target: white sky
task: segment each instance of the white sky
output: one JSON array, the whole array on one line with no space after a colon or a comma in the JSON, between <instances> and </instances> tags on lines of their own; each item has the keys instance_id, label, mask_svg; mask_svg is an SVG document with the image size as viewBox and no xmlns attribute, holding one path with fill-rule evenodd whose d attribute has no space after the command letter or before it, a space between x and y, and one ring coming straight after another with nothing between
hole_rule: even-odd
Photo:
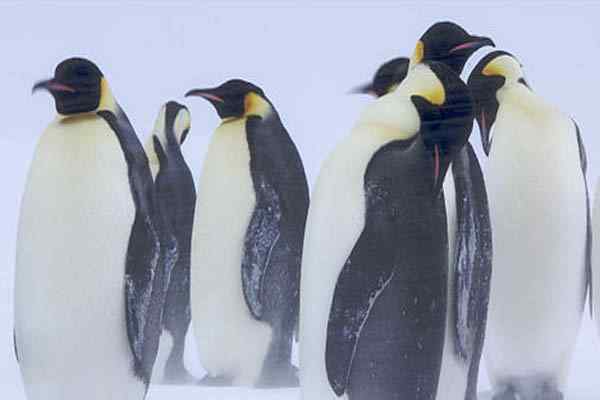
<instances>
[{"instance_id":1,"label":"white sky","mask_svg":"<svg viewBox=\"0 0 600 400\"><path fill-rule=\"evenodd\" d=\"M346 95L348 90L370 78L378 65L392 57L411 54L417 37L435 21L450 19L462 25L471 33L493 37L498 46L515 54L523 64L532 88L578 120L586 144L590 166L589 182L594 189L600 166L600 126L599 111L600 3L537 2L524 6L517 2L474 2L400 3L353 2L305 3L262 2L249 6L253 2L184 4L152 3L75 6L55 3L34 6L6 3L0 4L0 45L3 55L0 67L2 128L0 134L2 183L0 238L3 244L0 273L0 392L15 400L23 399L18 370L12 354L12 280L18 206L27 169L37 137L54 115L54 108L49 95L31 96L30 89L35 80L51 76L57 62L74 55L89 57L99 65L110 83L115 95L144 140L162 103L171 99L183 101L182 96L189 88L215 85L235 76L259 84L276 106L301 153L311 184L315 178L322 160L340 138L346 135L368 98ZM600 391L597 371L600 364L600 344L592 324L586 319L574 359L571 382L572 400L593 399ZM192 129L184 151L196 176L206 149L207 140L218 121L213 109L201 99L191 99ZM168 396L152 391L151 400ZM472 141L479 143L477 130Z\"/></svg>"}]
</instances>

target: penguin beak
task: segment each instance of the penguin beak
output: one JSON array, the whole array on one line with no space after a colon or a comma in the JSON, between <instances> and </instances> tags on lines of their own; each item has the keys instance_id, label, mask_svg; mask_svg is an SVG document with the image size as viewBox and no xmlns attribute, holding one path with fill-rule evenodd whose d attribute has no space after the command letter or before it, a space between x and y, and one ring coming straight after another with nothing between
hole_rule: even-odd
<instances>
[{"instance_id":1,"label":"penguin beak","mask_svg":"<svg viewBox=\"0 0 600 400\"><path fill-rule=\"evenodd\" d=\"M32 94L39 90L46 90L52 93L63 92L70 93L74 93L77 91L73 87L59 82L53 79L48 79L50 80L45 80L37 82L32 88Z\"/></svg>"},{"instance_id":2,"label":"penguin beak","mask_svg":"<svg viewBox=\"0 0 600 400\"><path fill-rule=\"evenodd\" d=\"M365 83L350 90L349 94L367 94L372 96L376 96L375 90L374 89L372 85L372 83Z\"/></svg>"},{"instance_id":3,"label":"penguin beak","mask_svg":"<svg viewBox=\"0 0 600 400\"><path fill-rule=\"evenodd\" d=\"M482 145L484 151L487 157L489 155L491 146L490 125L490 119L487 115L486 109L482 108L476 112L476 119L479 126Z\"/></svg>"},{"instance_id":4,"label":"penguin beak","mask_svg":"<svg viewBox=\"0 0 600 400\"><path fill-rule=\"evenodd\" d=\"M213 103L225 103L225 100L220 96L214 93L216 91L213 87L208 89L193 89L189 91L185 94L185 97L201 97Z\"/></svg>"},{"instance_id":5,"label":"penguin beak","mask_svg":"<svg viewBox=\"0 0 600 400\"><path fill-rule=\"evenodd\" d=\"M461 51L465 50L469 50L470 52L474 52L479 49L485 46L490 46L495 47L495 43L489 38L486 37L472 36L469 40L450 49L449 52L451 54Z\"/></svg>"}]
</instances>

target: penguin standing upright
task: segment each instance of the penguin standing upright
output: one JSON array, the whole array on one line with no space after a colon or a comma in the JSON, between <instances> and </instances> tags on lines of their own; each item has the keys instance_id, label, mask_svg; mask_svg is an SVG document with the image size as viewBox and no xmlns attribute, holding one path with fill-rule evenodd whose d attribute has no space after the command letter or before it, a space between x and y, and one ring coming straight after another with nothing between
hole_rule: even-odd
<instances>
[{"instance_id":1,"label":"penguin standing upright","mask_svg":"<svg viewBox=\"0 0 600 400\"><path fill-rule=\"evenodd\" d=\"M165 218L165 226L169 233L173 234L177 242L177 261L171 273L163 314L163 334L154 371L156 378L164 383L190 383L193 379L184 366L185 339L191 319L190 302L190 250L196 195L193 178L181 151L181 146L189 133L191 120L189 112L186 107L171 100L161 108L152 134L146 148L155 182L158 209Z\"/></svg>"},{"instance_id":2,"label":"penguin standing upright","mask_svg":"<svg viewBox=\"0 0 600 400\"><path fill-rule=\"evenodd\" d=\"M394 91L378 99L364 111L349 137L344 140L324 163L314 191L307 224L303 263L300 338L301 386L303 399L333 399L344 395L349 399L435 399L442 360L445 333L448 256L447 230L442 185L448 165L467 141L472 125L471 99L466 86L454 72L441 63L416 65Z\"/></svg>"},{"instance_id":3,"label":"penguin standing upright","mask_svg":"<svg viewBox=\"0 0 600 400\"><path fill-rule=\"evenodd\" d=\"M201 362L208 374L203 383L210 385L218 384L269 387L298 386L297 370L291 363L292 338L298 321L300 270L305 221L308 207L308 187L301 159L276 110L259 87L241 80L229 80L217 88L192 90L186 95L203 97L214 106L222 121L214 134L207 153L199 183L199 192L192 244L192 316Z\"/></svg>"},{"instance_id":4,"label":"penguin standing upright","mask_svg":"<svg viewBox=\"0 0 600 400\"><path fill-rule=\"evenodd\" d=\"M585 173L585 152L579 131L574 121L532 91L525 80L520 63L506 51L495 51L482 58L471 74L468 82L474 97L475 111L485 152L489 157L486 169L486 177L493 234L494 255L486 343L486 360L495 400L548 400L563 399L570 359L575 344L585 300L586 287L590 280L590 234L589 211Z\"/></svg>"},{"instance_id":5,"label":"penguin standing upright","mask_svg":"<svg viewBox=\"0 0 600 400\"><path fill-rule=\"evenodd\" d=\"M54 78L36 84L33 90L46 89L54 98L58 115L41 136L30 169L22 202L18 235L15 292L15 343L28 400L143 399L149 382L160 336L162 308L169 271L176 256L169 240L163 240L159 232L160 221L155 218L152 180L145 153L125 115L114 98L106 80L96 65L86 59L70 58L57 65Z\"/></svg>"},{"instance_id":6,"label":"penguin standing upright","mask_svg":"<svg viewBox=\"0 0 600 400\"><path fill-rule=\"evenodd\" d=\"M445 346L437 398L447 400L477 400L478 375L485 334L487 309L489 297L489 283L491 276L492 244L487 195L480 164L471 145L468 141L452 162L449 178L444 181L444 196L446 203L450 267L448 271L448 302ZM460 74L468 58L482 46L493 46L493 42L488 38L470 35L455 23L440 22L428 29L418 42L413 63L434 60L441 60ZM409 66L409 58L396 58L385 63L377 71L372 81L359 87L355 92L369 94L380 97L394 90L405 79Z\"/></svg>"}]
</instances>

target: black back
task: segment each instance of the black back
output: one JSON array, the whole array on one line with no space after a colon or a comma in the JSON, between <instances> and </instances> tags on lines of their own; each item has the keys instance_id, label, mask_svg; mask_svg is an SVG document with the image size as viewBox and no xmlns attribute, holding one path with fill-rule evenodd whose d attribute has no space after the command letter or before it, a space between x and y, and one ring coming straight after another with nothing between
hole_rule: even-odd
<instances>
[{"instance_id":1,"label":"black back","mask_svg":"<svg viewBox=\"0 0 600 400\"><path fill-rule=\"evenodd\" d=\"M266 117L250 116L246 122L246 132L250 155L250 170L256 198L256 205L246 232L242 265L243 292L249 309L254 318L268 322L273 328L273 339L264 364L260 386L289 386L294 379L291 363L291 351L293 335L298 323L300 272L304 231L309 202L308 185L299 153L276 112L273 108ZM281 372L279 377L275 376L285 368L288 378Z\"/></svg>"},{"instance_id":2,"label":"black back","mask_svg":"<svg viewBox=\"0 0 600 400\"><path fill-rule=\"evenodd\" d=\"M132 366L134 374L140 378L147 386L150 380L162 329L162 311L170 273L177 258L174 237L163 235L165 222L157 211L155 194L147 157L137 136L125 114L119 107L115 113L104 110L96 113L105 120L117 136L127 164L131 191L136 210L125 261L125 302L127 332L133 360Z\"/></svg>"},{"instance_id":3,"label":"black back","mask_svg":"<svg viewBox=\"0 0 600 400\"><path fill-rule=\"evenodd\" d=\"M477 158L470 143L467 143L454 160L452 167L455 187L456 213L456 223L453 266L454 272L453 293L451 299L455 342L446 344L454 346L455 354L469 366L467 386L465 396L465 400L476 400L479 368L485 335L492 269L492 234L487 195L483 175Z\"/></svg>"},{"instance_id":4,"label":"black back","mask_svg":"<svg viewBox=\"0 0 600 400\"><path fill-rule=\"evenodd\" d=\"M193 227L196 193L192 174L183 156L180 146L173 129L177 113L184 107L174 102L169 102L166 107L165 119L165 128L166 144L164 148L158 138L154 135L153 140L154 149L159 159L160 168L155 180L155 189L157 196L157 204L159 212L163 215L166 222L164 234L172 234L176 237L178 258L171 274L163 315L163 327L170 332L175 341L174 346L182 346L191 319L190 300L190 281L191 239Z\"/></svg>"},{"instance_id":5,"label":"black back","mask_svg":"<svg viewBox=\"0 0 600 400\"><path fill-rule=\"evenodd\" d=\"M411 143L396 141L383 146L373 157L368 165L364 180L366 206L365 227L340 273L334 294L327 331L326 364L330 384L337 395L348 394L349 399L432 399L436 394L444 344L446 309L448 254L446 219L443 195L432 199L433 176L425 171L433 171L433 160L425 148L420 135Z\"/></svg>"}]
</instances>

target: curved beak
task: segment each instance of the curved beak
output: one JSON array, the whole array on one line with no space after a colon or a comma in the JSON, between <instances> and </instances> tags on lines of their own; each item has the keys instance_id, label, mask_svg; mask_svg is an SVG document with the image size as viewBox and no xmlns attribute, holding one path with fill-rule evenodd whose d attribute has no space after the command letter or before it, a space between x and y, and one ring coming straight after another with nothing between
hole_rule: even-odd
<instances>
[{"instance_id":1,"label":"curved beak","mask_svg":"<svg viewBox=\"0 0 600 400\"><path fill-rule=\"evenodd\" d=\"M53 79L47 79L49 80L38 81L32 88L32 94L39 90L46 90L52 93L61 92L73 93L77 91L72 87L68 85L59 82Z\"/></svg>"},{"instance_id":2,"label":"curved beak","mask_svg":"<svg viewBox=\"0 0 600 400\"><path fill-rule=\"evenodd\" d=\"M350 90L348 94L367 94L372 96L376 96L374 89L372 85L372 83L365 83Z\"/></svg>"},{"instance_id":3,"label":"curved beak","mask_svg":"<svg viewBox=\"0 0 600 400\"><path fill-rule=\"evenodd\" d=\"M223 103L226 101L222 97L216 94L216 88L209 88L207 89L193 89L189 91L185 94L185 97L201 97L211 102Z\"/></svg>"},{"instance_id":4,"label":"curved beak","mask_svg":"<svg viewBox=\"0 0 600 400\"><path fill-rule=\"evenodd\" d=\"M486 109L482 108L476 112L476 120L479 126L482 145L484 151L487 157L489 155L491 145L490 126L490 118L488 118L486 114Z\"/></svg>"},{"instance_id":5,"label":"curved beak","mask_svg":"<svg viewBox=\"0 0 600 400\"><path fill-rule=\"evenodd\" d=\"M477 36L471 36L469 40L450 49L449 52L451 54L460 51L465 50L469 50L473 52L485 46L490 46L495 47L495 44L490 38Z\"/></svg>"}]
</instances>

